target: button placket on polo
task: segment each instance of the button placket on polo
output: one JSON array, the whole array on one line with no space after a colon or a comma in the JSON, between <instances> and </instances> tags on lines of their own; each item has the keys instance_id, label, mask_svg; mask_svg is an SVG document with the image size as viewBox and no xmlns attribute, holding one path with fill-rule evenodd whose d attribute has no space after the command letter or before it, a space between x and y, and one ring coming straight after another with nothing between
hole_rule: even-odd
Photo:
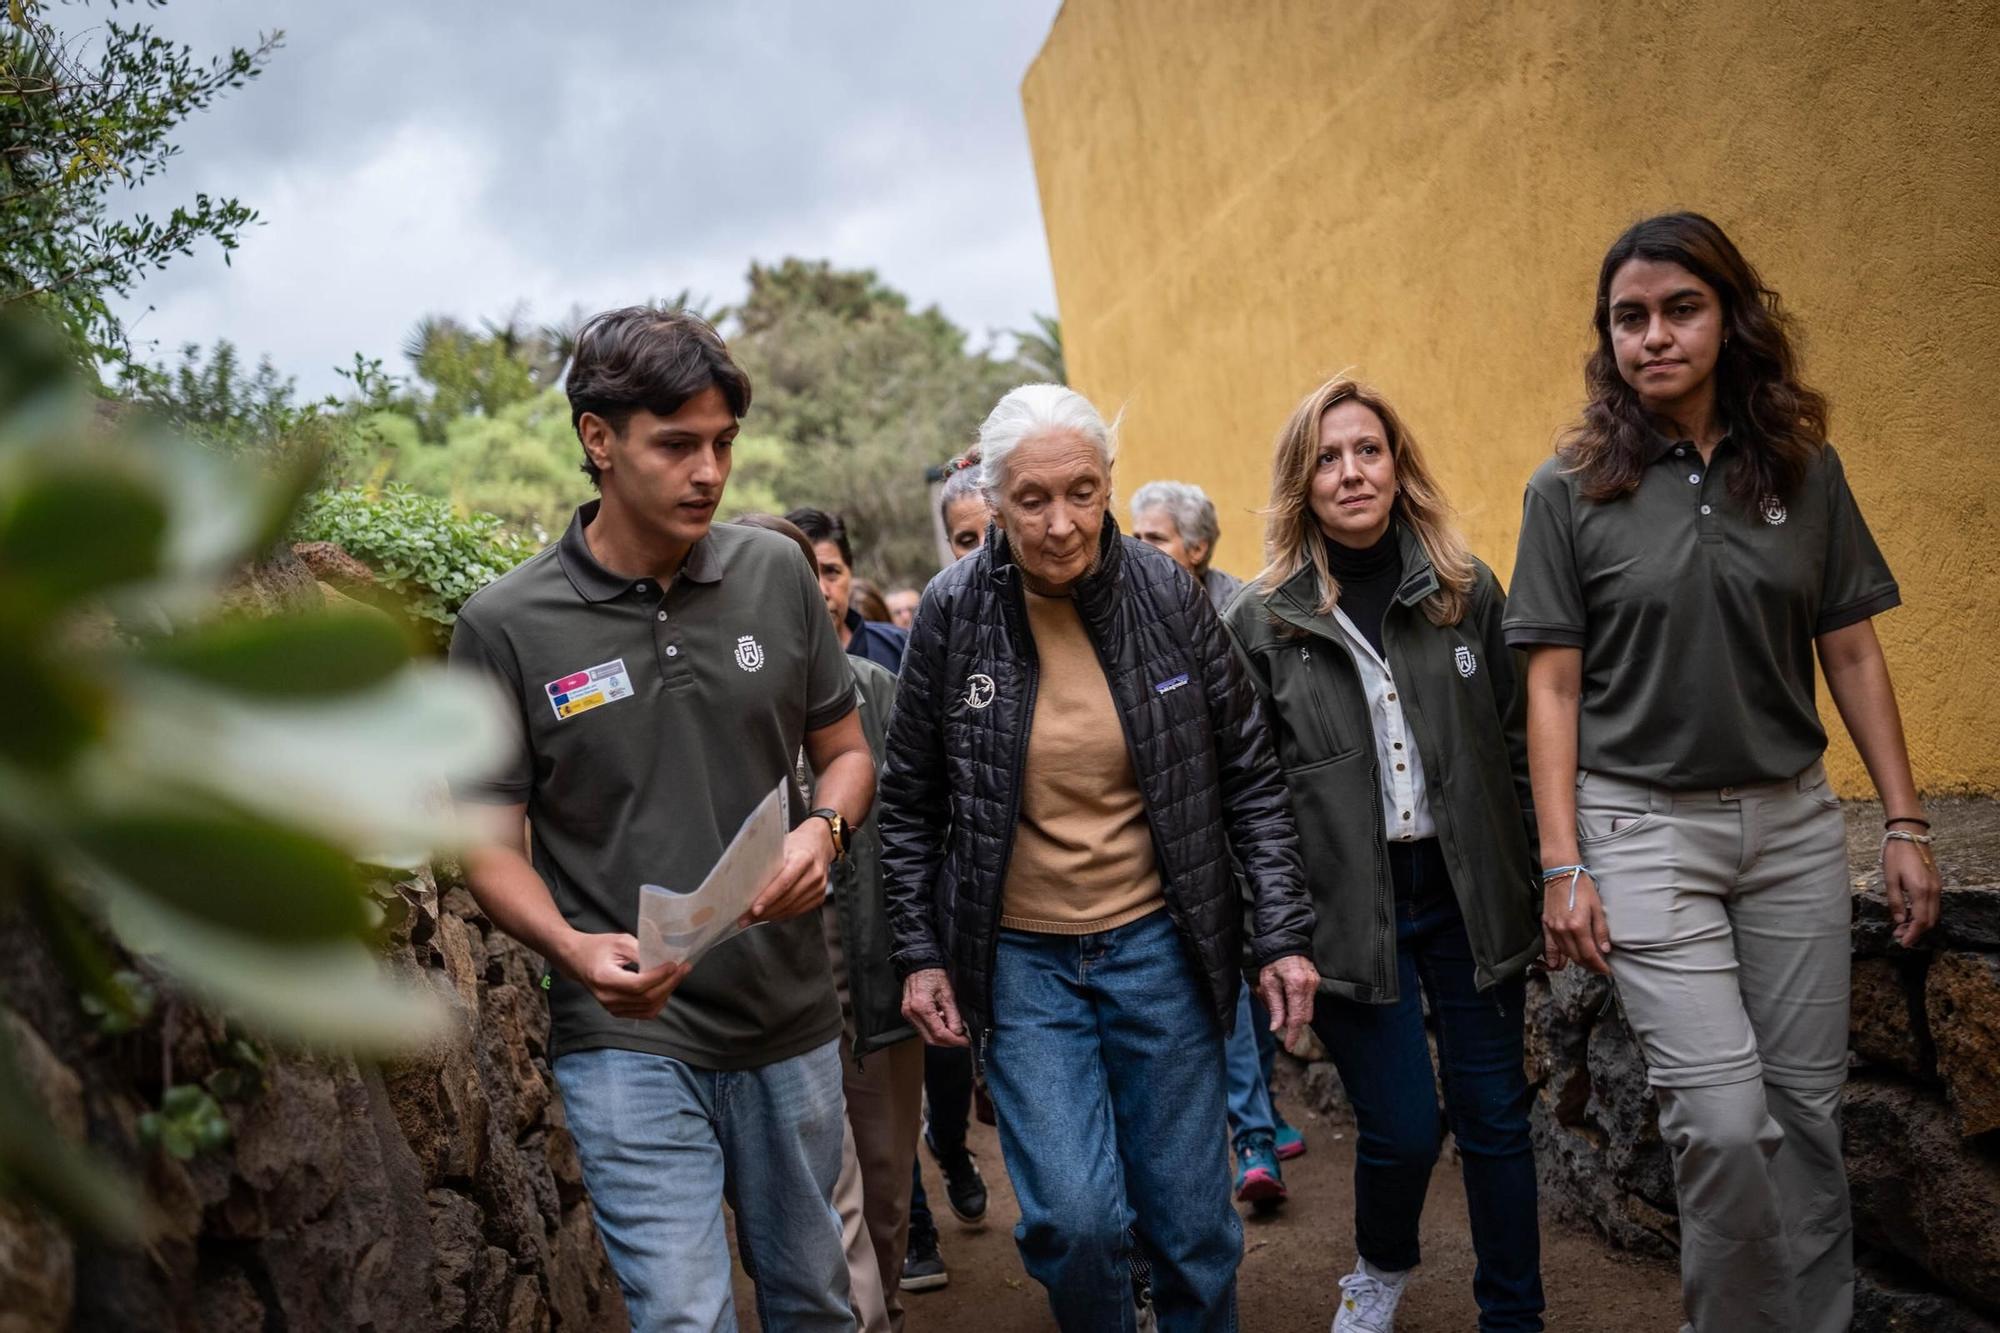
<instances>
[{"instance_id":1,"label":"button placket on polo","mask_svg":"<svg viewBox=\"0 0 2000 1333\"><path fill-rule=\"evenodd\" d=\"M692 671L688 661L680 625L666 606L675 585L670 585L669 589L650 604L657 665L662 681L670 688L683 688L692 683ZM643 595L647 586L642 584L635 587L635 592Z\"/></svg>"}]
</instances>

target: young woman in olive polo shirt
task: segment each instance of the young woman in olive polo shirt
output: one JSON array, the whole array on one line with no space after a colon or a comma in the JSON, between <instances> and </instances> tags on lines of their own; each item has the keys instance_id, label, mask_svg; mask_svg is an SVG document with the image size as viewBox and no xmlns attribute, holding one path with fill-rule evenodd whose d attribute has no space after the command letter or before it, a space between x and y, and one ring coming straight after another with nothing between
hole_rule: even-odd
<instances>
[{"instance_id":1,"label":"young woman in olive polo shirt","mask_svg":"<svg viewBox=\"0 0 2000 1333\"><path fill-rule=\"evenodd\" d=\"M1684 1308L1696 1333L1830 1333L1848 1328L1852 1311L1851 1229L1838 1119L1848 1029L1850 889L1843 818L1820 761L1826 740L1813 699L1815 649L1837 706L1886 806L1883 879L1905 945L1935 923L1940 892L1887 669L1869 618L1898 604L1899 592L1860 514L1826 434L1826 399L1803 384L1778 299L1714 222L1686 212L1647 219L1618 237L1600 266L1584 416L1529 482L1506 636L1529 651L1530 746L1545 886L1543 920L1554 966L1569 958L1612 977L1648 1064L1679 1189Z\"/></svg>"},{"instance_id":2,"label":"young woman in olive polo shirt","mask_svg":"<svg viewBox=\"0 0 2000 1333\"><path fill-rule=\"evenodd\" d=\"M1502 640L1503 595L1491 571L1468 552L1414 440L1382 396L1348 379L1334 379L1305 397L1278 438L1266 537L1272 561L1224 614L1268 717L1293 807L1316 917L1312 958L1324 981L1312 1024L1329 1048L1357 1117L1356 1270L1343 1279L1334 1333L1385 1333L1419 1256L1418 1223L1442 1134L1424 1010L1435 1016L1448 1120L1460 1149L1477 1264L1473 1282L1481 1330L1542 1329L1536 1182L1523 1063L1524 972L1540 949L1522 703L1513 657Z\"/></svg>"}]
</instances>

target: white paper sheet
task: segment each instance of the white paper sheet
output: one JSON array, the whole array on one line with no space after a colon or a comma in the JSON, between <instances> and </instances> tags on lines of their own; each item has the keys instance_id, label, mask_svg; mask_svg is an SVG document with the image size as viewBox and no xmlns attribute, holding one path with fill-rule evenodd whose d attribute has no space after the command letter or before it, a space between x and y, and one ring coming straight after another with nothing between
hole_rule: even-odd
<instances>
[{"instance_id":1,"label":"white paper sheet","mask_svg":"<svg viewBox=\"0 0 2000 1333\"><path fill-rule=\"evenodd\" d=\"M782 866L790 777L785 777L751 813L700 886L691 894L652 884L641 885L637 932L641 970L650 971L665 962L692 962L742 930L739 920Z\"/></svg>"}]
</instances>

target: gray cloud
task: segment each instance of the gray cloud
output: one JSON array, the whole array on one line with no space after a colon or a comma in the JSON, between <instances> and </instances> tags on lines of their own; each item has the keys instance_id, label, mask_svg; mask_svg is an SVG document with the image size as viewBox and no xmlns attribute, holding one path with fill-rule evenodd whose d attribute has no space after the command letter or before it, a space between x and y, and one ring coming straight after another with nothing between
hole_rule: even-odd
<instances>
[{"instance_id":1,"label":"gray cloud","mask_svg":"<svg viewBox=\"0 0 2000 1333\"><path fill-rule=\"evenodd\" d=\"M210 253L182 262L138 291L130 309L139 336L170 346L222 336L273 358L311 391L334 387L331 368L357 350L393 360L403 332L425 311L497 316L522 300L538 318L689 288L718 302L738 297L748 262L795 254L876 268L920 303L934 302L974 333L1020 326L1055 304L1017 88L1057 9L1057 0L984 6L812 0L753 4L285 3L218 0L156 11L157 27L203 52L252 41L259 28L283 27L287 40L264 76L188 126L185 152L158 190L162 201L204 190L238 195L265 217L227 269Z\"/></svg>"}]
</instances>

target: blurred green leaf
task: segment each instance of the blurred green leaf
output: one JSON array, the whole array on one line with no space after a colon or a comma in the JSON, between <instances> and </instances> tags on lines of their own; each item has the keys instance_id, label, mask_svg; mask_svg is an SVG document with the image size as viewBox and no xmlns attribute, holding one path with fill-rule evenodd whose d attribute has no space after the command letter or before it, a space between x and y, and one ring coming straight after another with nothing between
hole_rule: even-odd
<instances>
[{"instance_id":1,"label":"blurred green leaf","mask_svg":"<svg viewBox=\"0 0 2000 1333\"><path fill-rule=\"evenodd\" d=\"M399 629L384 617L363 614L321 615L234 621L151 641L141 651L141 662L248 695L297 696L341 695L385 682L410 659L407 644Z\"/></svg>"},{"instance_id":2,"label":"blurred green leaf","mask_svg":"<svg viewBox=\"0 0 2000 1333\"><path fill-rule=\"evenodd\" d=\"M0 605L0 759L38 769L50 769L65 763L97 737L101 729L103 708L98 692L79 670L62 671L43 659L7 605Z\"/></svg>"},{"instance_id":3,"label":"blurred green leaf","mask_svg":"<svg viewBox=\"0 0 2000 1333\"><path fill-rule=\"evenodd\" d=\"M115 880L98 885L115 930L131 949L152 959L191 993L230 1012L247 1028L289 1040L366 1055L387 1055L420 1047L443 1031L447 1013L433 990L391 979L365 945L344 940L286 948L217 928Z\"/></svg>"},{"instance_id":4,"label":"blurred green leaf","mask_svg":"<svg viewBox=\"0 0 2000 1333\"><path fill-rule=\"evenodd\" d=\"M72 830L73 841L83 853L116 876L193 917L276 944L361 936L369 927L360 882L348 857L321 841L259 821L222 814L140 813L87 819Z\"/></svg>"},{"instance_id":5,"label":"blurred green leaf","mask_svg":"<svg viewBox=\"0 0 2000 1333\"><path fill-rule=\"evenodd\" d=\"M54 607L117 585L148 578L158 570L169 517L161 495L135 479L113 473L58 470L33 478L11 493L0 492L0 569L7 585Z\"/></svg>"}]
</instances>

